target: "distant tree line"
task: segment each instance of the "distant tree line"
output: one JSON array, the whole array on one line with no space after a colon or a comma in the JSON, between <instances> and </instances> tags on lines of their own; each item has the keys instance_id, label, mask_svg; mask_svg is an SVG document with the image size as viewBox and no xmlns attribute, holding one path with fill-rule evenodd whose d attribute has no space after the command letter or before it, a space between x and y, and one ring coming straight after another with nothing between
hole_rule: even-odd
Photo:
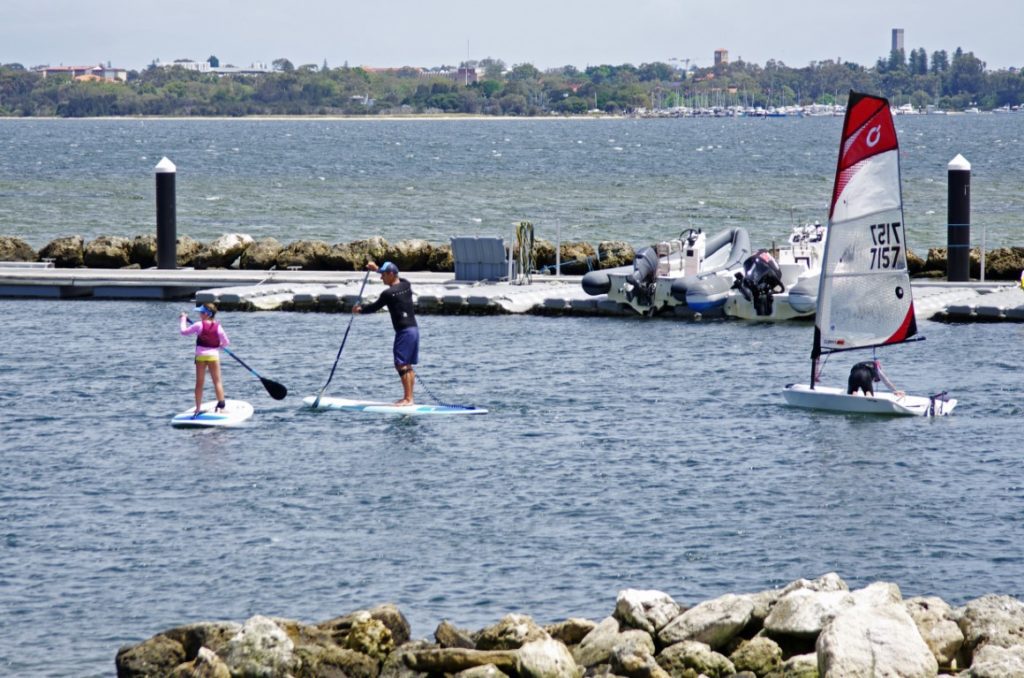
<instances>
[{"instance_id":1,"label":"distant tree line","mask_svg":"<svg viewBox=\"0 0 1024 678\"><path fill-rule=\"evenodd\" d=\"M896 50L870 68L848 62L822 61L797 69L771 59L763 66L742 61L686 71L662 62L591 66L581 70L571 66L542 71L527 63L508 67L498 58L461 64L482 74L475 83L443 75L441 66L429 72L412 68L377 70L309 64L296 66L286 59L275 59L273 71L260 74L220 74L153 65L141 71L129 71L127 82L81 81L58 75L46 76L17 64L0 65L0 116L209 116L437 113L532 116L553 114L620 113L685 106L704 107L744 106L757 107L843 103L849 89L883 94L895 104L910 103L919 109L929 105L945 110L960 110L973 105L985 110L1024 103L1024 74L1018 69L988 71L977 57L958 48L954 53ZM208 61L215 68L220 62L212 55Z\"/></svg>"}]
</instances>

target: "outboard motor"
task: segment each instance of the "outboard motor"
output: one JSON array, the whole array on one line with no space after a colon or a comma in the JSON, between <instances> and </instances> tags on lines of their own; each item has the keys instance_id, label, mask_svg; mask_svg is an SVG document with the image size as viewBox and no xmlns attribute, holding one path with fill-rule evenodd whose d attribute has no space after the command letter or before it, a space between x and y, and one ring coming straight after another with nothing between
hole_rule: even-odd
<instances>
[{"instance_id":1,"label":"outboard motor","mask_svg":"<svg viewBox=\"0 0 1024 678\"><path fill-rule=\"evenodd\" d=\"M626 279L627 284L632 287L627 292L627 297L631 300L636 297L642 304L652 304L654 297L659 257L653 248L648 247L637 250L634 261L634 271Z\"/></svg>"},{"instance_id":2,"label":"outboard motor","mask_svg":"<svg viewBox=\"0 0 1024 678\"><path fill-rule=\"evenodd\" d=\"M778 264L768 251L761 249L744 261L743 273L735 273L736 281L733 285L747 300L753 303L756 315L765 316L771 315L773 308L773 295L784 292L786 288L781 281L782 273Z\"/></svg>"}]
</instances>

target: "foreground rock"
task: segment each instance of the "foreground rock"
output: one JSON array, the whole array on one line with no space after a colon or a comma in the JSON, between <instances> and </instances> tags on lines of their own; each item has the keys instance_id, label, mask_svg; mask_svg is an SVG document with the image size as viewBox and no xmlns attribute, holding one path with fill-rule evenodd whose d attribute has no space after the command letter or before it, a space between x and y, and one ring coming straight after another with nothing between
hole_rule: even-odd
<instances>
[{"instance_id":1,"label":"foreground rock","mask_svg":"<svg viewBox=\"0 0 1024 678\"><path fill-rule=\"evenodd\" d=\"M832 572L814 580L799 579L784 588L741 595L728 594L687 608L661 591L627 589L619 593L613 613L598 622L576 618L542 626L525 614L510 614L475 633L441 621L434 633L435 642L411 640L408 622L395 605L387 604L314 624L257 615L244 622L205 622L170 629L140 643L121 648L116 657L117 675L122 678L154 678L158 676L234 678L238 676L372 678L567 678L618 676L625 678L720 678L919 677L953 674L965 677L1024 676L1024 603L1008 596L983 596L956 610L935 596L903 600L897 584L880 582L852 591L838 575Z\"/></svg>"}]
</instances>

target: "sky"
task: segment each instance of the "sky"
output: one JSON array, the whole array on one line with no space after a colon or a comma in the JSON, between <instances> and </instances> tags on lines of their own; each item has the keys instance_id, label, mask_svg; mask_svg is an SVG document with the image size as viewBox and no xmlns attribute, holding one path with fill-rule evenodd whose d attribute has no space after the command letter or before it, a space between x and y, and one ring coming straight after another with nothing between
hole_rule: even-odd
<instances>
[{"instance_id":1,"label":"sky","mask_svg":"<svg viewBox=\"0 0 1024 678\"><path fill-rule=\"evenodd\" d=\"M466 59L496 58L510 66L528 62L539 68L657 62L711 66L715 49L728 49L729 57L763 65L772 58L794 68L825 60L849 61L870 67L889 54L892 28L904 28L906 52L922 47L929 53L962 47L994 69L1024 66L1024 0L738 0L443 0L2 0L0 7L0 63L19 63L25 66L105 64L139 70L156 60L219 58L221 65L247 66L286 58L297 66L305 64L389 67L457 65Z\"/></svg>"}]
</instances>

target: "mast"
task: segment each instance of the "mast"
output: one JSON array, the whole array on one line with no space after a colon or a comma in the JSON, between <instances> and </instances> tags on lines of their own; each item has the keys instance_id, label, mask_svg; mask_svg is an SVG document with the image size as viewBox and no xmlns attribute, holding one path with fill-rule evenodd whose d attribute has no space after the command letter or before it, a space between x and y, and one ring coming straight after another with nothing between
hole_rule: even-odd
<instances>
[{"instance_id":1,"label":"mast","mask_svg":"<svg viewBox=\"0 0 1024 678\"><path fill-rule=\"evenodd\" d=\"M907 265L898 142L889 102L884 98L851 91L844 118L821 270L812 354L812 388L819 358L823 354L908 341L917 331Z\"/></svg>"}]
</instances>

